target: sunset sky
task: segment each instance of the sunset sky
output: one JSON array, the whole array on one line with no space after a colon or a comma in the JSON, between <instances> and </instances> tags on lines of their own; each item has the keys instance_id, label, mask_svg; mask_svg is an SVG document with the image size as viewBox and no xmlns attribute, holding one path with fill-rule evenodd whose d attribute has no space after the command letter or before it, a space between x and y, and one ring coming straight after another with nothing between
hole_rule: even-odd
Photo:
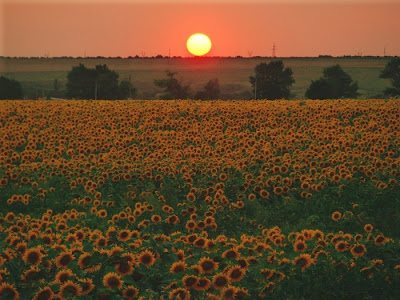
<instances>
[{"instance_id":1,"label":"sunset sky","mask_svg":"<svg viewBox=\"0 0 400 300\"><path fill-rule=\"evenodd\" d=\"M85 56L118 56L153 55L191 56L186 47L186 40L192 33L201 32L207 34L214 45L208 55L213 56L223 56L250 55L271 56L273 43L276 43L276 56L317 56L321 54L339 55L382 55L385 47L387 55L400 55L400 24L398 20L400 9L400 0L355 0L351 1L337 0L286 0L282 1L266 0L251 1L243 0L186 1L150 0L145 1L131 0L120 1L102 0L63 1L59 0L46 1L34 0L0 0L0 56Z\"/></svg>"}]
</instances>

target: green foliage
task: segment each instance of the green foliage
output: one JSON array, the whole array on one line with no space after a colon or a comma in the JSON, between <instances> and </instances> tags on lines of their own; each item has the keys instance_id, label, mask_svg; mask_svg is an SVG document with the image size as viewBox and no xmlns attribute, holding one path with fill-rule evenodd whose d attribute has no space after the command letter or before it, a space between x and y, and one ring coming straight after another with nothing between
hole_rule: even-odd
<instances>
[{"instance_id":1,"label":"green foliage","mask_svg":"<svg viewBox=\"0 0 400 300\"><path fill-rule=\"evenodd\" d=\"M137 89L134 87L132 87L132 85L130 81L124 80L120 82L118 89L118 99L127 99L135 97L137 93Z\"/></svg>"},{"instance_id":2,"label":"green foliage","mask_svg":"<svg viewBox=\"0 0 400 300\"><path fill-rule=\"evenodd\" d=\"M255 68L255 75L249 77L250 82L253 88L253 93L256 99L286 99L290 97L290 88L295 81L293 77L293 73L290 67L285 68L282 61L273 61L269 63L262 63L258 64Z\"/></svg>"},{"instance_id":3,"label":"green foliage","mask_svg":"<svg viewBox=\"0 0 400 300\"><path fill-rule=\"evenodd\" d=\"M385 96L400 96L400 58L396 57L398 58L394 58L387 63L385 67L382 71L380 75L380 77L386 79L390 79L392 86L393 87L387 88L384 92Z\"/></svg>"},{"instance_id":4,"label":"green foliage","mask_svg":"<svg viewBox=\"0 0 400 300\"><path fill-rule=\"evenodd\" d=\"M220 87L218 78L216 78L208 81L203 90L197 92L194 98L196 99L207 100L219 99L220 97Z\"/></svg>"},{"instance_id":5,"label":"green foliage","mask_svg":"<svg viewBox=\"0 0 400 300\"><path fill-rule=\"evenodd\" d=\"M10 99L8 100L17 99L21 99L23 98L23 94L21 85L18 81L1 76L0 79L0 100L3 99Z\"/></svg>"},{"instance_id":6,"label":"green foliage","mask_svg":"<svg viewBox=\"0 0 400 300\"><path fill-rule=\"evenodd\" d=\"M118 99L120 90L119 91L118 80L119 75L115 71L111 71L106 65L98 65L93 69L86 68L83 64L79 64L79 66L73 67L67 76L68 81L66 85L67 89L67 97L71 98L82 99Z\"/></svg>"},{"instance_id":7,"label":"green foliage","mask_svg":"<svg viewBox=\"0 0 400 300\"><path fill-rule=\"evenodd\" d=\"M163 79L158 79L154 80L154 84L158 87L164 89L164 93L160 95L160 99L166 100L179 99L187 99L189 95L190 86L189 85L185 85L183 86L181 82L174 77L174 76L178 73L167 70L166 72L167 78Z\"/></svg>"},{"instance_id":8,"label":"green foliage","mask_svg":"<svg viewBox=\"0 0 400 300\"><path fill-rule=\"evenodd\" d=\"M355 98L359 95L357 91L358 91L358 83L353 81L353 79L342 69L340 65L337 64L330 67L324 69L323 73L323 77L315 81L312 81L310 85L305 94L306 98L313 99L327 99L350 98Z\"/></svg>"},{"instance_id":9,"label":"green foliage","mask_svg":"<svg viewBox=\"0 0 400 300\"><path fill-rule=\"evenodd\" d=\"M96 72L95 85L97 80L97 99L118 99L118 79L119 75L114 71L109 70L105 64L103 65L96 65L95 70Z\"/></svg>"}]
</instances>

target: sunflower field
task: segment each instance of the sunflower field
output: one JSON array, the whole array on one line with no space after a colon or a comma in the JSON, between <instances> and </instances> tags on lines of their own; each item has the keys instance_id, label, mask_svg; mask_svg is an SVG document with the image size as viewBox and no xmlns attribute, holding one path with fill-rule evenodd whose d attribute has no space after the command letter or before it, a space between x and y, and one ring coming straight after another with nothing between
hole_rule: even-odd
<instances>
[{"instance_id":1,"label":"sunflower field","mask_svg":"<svg viewBox=\"0 0 400 300\"><path fill-rule=\"evenodd\" d=\"M259 101L0 101L0 299L319 299L347 298L364 299L398 299L400 292L400 100Z\"/></svg>"}]
</instances>

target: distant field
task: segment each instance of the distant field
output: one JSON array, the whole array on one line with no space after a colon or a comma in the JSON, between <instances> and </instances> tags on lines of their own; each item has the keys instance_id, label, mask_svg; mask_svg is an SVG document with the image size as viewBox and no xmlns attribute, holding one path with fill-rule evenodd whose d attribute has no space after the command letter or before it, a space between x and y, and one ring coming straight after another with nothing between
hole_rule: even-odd
<instances>
[{"instance_id":1,"label":"distant field","mask_svg":"<svg viewBox=\"0 0 400 300\"><path fill-rule=\"evenodd\" d=\"M61 82L61 90L65 89L66 77L69 70L80 63L90 67L100 64L106 64L111 69L117 71L120 75L120 79L127 79L131 74L133 84L138 90L137 99L153 99L160 90L154 86L153 80L165 77L165 70L170 70L178 73L178 78L182 79L183 83L191 85L193 91L199 90L209 79L218 78L221 86L221 99L252 99L251 87L248 77L253 74L255 66L262 62L269 62L273 58L255 58L251 59L231 58L210 58L192 59L188 58L164 59L22 59L8 59L0 58L0 74L17 80L22 83L26 96L30 98L36 95L46 94L53 89L54 78ZM319 78L322 74L323 69L334 64L340 64L344 70L350 74L354 80L358 81L361 94L360 98L377 98L386 87L390 85L389 81L378 78L381 71L390 58L283 58L284 65L291 67L296 81L292 88L292 92L296 99L304 98L305 92L311 81Z\"/></svg>"}]
</instances>

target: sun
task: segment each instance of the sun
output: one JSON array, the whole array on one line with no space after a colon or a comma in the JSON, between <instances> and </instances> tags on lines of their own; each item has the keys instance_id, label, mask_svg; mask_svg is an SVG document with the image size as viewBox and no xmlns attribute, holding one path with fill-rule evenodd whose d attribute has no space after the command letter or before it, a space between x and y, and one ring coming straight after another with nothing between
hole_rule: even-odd
<instances>
[{"instance_id":1,"label":"sun","mask_svg":"<svg viewBox=\"0 0 400 300\"><path fill-rule=\"evenodd\" d=\"M188 38L187 43L187 48L190 53L196 56L202 56L206 54L210 51L212 44L210 38L206 35L202 33L195 33Z\"/></svg>"}]
</instances>

